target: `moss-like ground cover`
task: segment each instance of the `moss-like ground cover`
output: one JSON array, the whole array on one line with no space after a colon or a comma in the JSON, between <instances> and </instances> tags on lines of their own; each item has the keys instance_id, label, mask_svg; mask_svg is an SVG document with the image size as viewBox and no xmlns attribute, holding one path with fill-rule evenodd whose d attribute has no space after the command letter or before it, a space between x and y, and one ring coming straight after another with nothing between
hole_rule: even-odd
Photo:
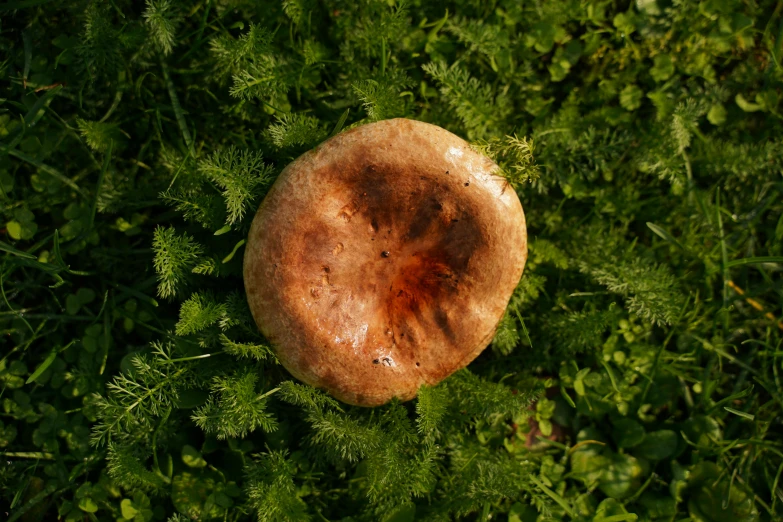
<instances>
[{"instance_id":1,"label":"moss-like ground cover","mask_svg":"<svg viewBox=\"0 0 783 522\"><path fill-rule=\"evenodd\" d=\"M674 0L598 1L468 0L457 2L354 0L11 0L0 5L0 299L0 519L12 521L162 520L420 521L424 520L769 522L783 518L783 387L783 166L782 115L783 2L763 0ZM352 125L401 116L433 122L462 136L498 162L525 206L531 242L528 266L492 344L472 365L410 402L371 409L350 408L290 379L251 320L244 299L240 265L250 218L279 171L300 153Z\"/></svg>"}]
</instances>

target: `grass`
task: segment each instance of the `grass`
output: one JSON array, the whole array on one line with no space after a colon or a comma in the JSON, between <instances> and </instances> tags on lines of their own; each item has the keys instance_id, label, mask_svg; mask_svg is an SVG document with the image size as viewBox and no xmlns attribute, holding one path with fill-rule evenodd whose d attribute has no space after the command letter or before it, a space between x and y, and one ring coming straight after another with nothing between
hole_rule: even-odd
<instances>
[{"instance_id":1,"label":"grass","mask_svg":"<svg viewBox=\"0 0 783 522\"><path fill-rule=\"evenodd\" d=\"M236 0L11 2L1 6L0 221L0 513L9 520L336 520L682 521L772 521L781 519L783 373L783 160L780 57L783 52L783 3L775 1L419 2L287 0L279 4ZM469 367L410 402L371 409L351 408L291 380L249 317L242 288L241 260L250 218L277 174L296 156L344 129L393 116L430 121L462 136L497 162L524 204L529 229L531 258L491 346Z\"/></svg>"}]
</instances>

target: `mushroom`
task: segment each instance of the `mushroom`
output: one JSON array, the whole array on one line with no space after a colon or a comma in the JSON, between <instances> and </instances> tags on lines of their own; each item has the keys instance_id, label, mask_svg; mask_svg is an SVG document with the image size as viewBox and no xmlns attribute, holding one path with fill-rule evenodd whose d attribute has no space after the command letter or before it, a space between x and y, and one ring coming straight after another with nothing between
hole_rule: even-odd
<instances>
[{"instance_id":1,"label":"mushroom","mask_svg":"<svg viewBox=\"0 0 783 522\"><path fill-rule=\"evenodd\" d=\"M269 339L284 367L295 377L352 405L377 406L395 398L410 400L422 384L434 385L471 362L491 341L513 291L522 274L527 255L527 239L524 212L515 191L497 174L498 166L475 151L461 138L434 125L403 118L363 125L341 133L299 157L283 170L257 211L251 227L244 259L244 280L249 306L260 331Z\"/></svg>"}]
</instances>

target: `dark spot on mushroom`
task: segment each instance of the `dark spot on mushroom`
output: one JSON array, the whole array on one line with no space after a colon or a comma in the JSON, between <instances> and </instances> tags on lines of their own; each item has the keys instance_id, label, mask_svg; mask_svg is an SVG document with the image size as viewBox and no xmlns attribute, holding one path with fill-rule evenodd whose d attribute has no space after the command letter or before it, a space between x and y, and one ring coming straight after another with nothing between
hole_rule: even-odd
<instances>
[{"instance_id":1,"label":"dark spot on mushroom","mask_svg":"<svg viewBox=\"0 0 783 522\"><path fill-rule=\"evenodd\" d=\"M419 364L421 363L417 362L415 363L416 367L418 367L421 365Z\"/></svg>"},{"instance_id":2,"label":"dark spot on mushroom","mask_svg":"<svg viewBox=\"0 0 783 522\"><path fill-rule=\"evenodd\" d=\"M433 316L435 322L439 328L443 331L446 336L451 342L455 342L457 336L451 325L449 323L447 314L440 308L436 308L434 311Z\"/></svg>"},{"instance_id":3,"label":"dark spot on mushroom","mask_svg":"<svg viewBox=\"0 0 783 522\"><path fill-rule=\"evenodd\" d=\"M381 254L382 257L387 258L390 256L390 252L388 251L383 251Z\"/></svg>"},{"instance_id":4,"label":"dark spot on mushroom","mask_svg":"<svg viewBox=\"0 0 783 522\"><path fill-rule=\"evenodd\" d=\"M382 360L384 365L387 366L392 366L393 364L392 360L388 357L384 357Z\"/></svg>"},{"instance_id":5,"label":"dark spot on mushroom","mask_svg":"<svg viewBox=\"0 0 783 522\"><path fill-rule=\"evenodd\" d=\"M379 359L375 359L371 362L376 365L380 363Z\"/></svg>"},{"instance_id":6,"label":"dark spot on mushroom","mask_svg":"<svg viewBox=\"0 0 783 522\"><path fill-rule=\"evenodd\" d=\"M406 240L414 240L424 236L429 229L435 224L432 216L433 212L430 208L422 208L418 214L414 216L408 230Z\"/></svg>"},{"instance_id":7,"label":"dark spot on mushroom","mask_svg":"<svg viewBox=\"0 0 783 522\"><path fill-rule=\"evenodd\" d=\"M466 186L466 187L470 185L470 182L466 182L465 181L464 186Z\"/></svg>"},{"instance_id":8,"label":"dark spot on mushroom","mask_svg":"<svg viewBox=\"0 0 783 522\"><path fill-rule=\"evenodd\" d=\"M445 174L446 172L447 176L449 174L449 170L446 170Z\"/></svg>"}]
</instances>

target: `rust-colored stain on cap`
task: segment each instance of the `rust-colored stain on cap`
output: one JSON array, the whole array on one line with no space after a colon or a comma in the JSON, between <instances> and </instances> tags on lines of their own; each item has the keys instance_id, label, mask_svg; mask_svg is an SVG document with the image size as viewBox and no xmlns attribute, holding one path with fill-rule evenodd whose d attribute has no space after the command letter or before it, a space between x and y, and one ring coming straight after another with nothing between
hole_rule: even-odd
<instances>
[{"instance_id":1,"label":"rust-colored stain on cap","mask_svg":"<svg viewBox=\"0 0 783 522\"><path fill-rule=\"evenodd\" d=\"M259 328L275 347L279 360L298 380L323 389L346 403L364 406L382 405L395 397L405 400L413 398L421 384L433 385L469 363L489 344L522 272L528 254L524 212L515 191L496 172L498 167L489 159L473 151L464 140L438 126L406 119L394 119L361 126L333 137L287 166L264 199L253 221L244 258L244 281L250 308Z\"/></svg>"}]
</instances>

